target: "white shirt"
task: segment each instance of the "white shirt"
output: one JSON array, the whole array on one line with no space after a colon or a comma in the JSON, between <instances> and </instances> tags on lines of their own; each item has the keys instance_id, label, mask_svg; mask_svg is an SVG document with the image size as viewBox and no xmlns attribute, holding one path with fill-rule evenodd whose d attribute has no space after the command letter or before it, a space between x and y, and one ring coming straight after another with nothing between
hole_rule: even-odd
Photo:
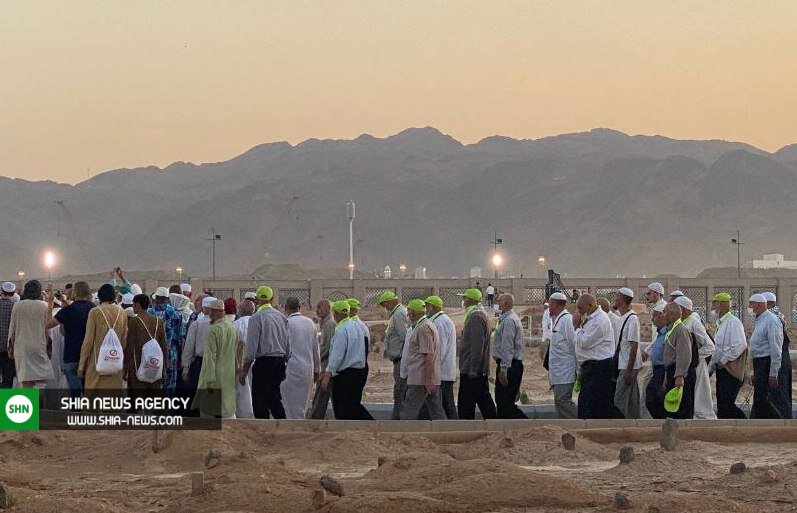
<instances>
[{"instance_id":1,"label":"white shirt","mask_svg":"<svg viewBox=\"0 0 797 513\"><path fill-rule=\"evenodd\" d=\"M247 332L250 316L243 316L236 320L232 323L234 327L238 333L238 342L245 345L247 336Z\"/></svg>"},{"instance_id":2,"label":"white shirt","mask_svg":"<svg viewBox=\"0 0 797 513\"><path fill-rule=\"evenodd\" d=\"M312 377L312 372L320 372L320 359L316 327L313 321L297 312L288 316L288 326L289 336L291 343L291 357L286 368L286 372L308 377Z\"/></svg>"},{"instance_id":3,"label":"white shirt","mask_svg":"<svg viewBox=\"0 0 797 513\"><path fill-rule=\"evenodd\" d=\"M210 330L212 326L208 316L203 316L192 323L189 328L182 356L182 365L184 372L188 371L195 357L203 357L205 347Z\"/></svg>"},{"instance_id":4,"label":"white shirt","mask_svg":"<svg viewBox=\"0 0 797 513\"><path fill-rule=\"evenodd\" d=\"M575 340L575 332L572 322L572 317L568 311L566 309L554 319L553 323L556 327L551 332L551 341L549 347L549 383L552 385L570 384L575 382L577 367L577 361L574 342Z\"/></svg>"},{"instance_id":5,"label":"white shirt","mask_svg":"<svg viewBox=\"0 0 797 513\"><path fill-rule=\"evenodd\" d=\"M602 309L598 308L592 313L582 320L582 327L575 330L575 349L579 367L586 361L593 360L599 361L608 359L614 357L615 345L614 335L611 322L607 314Z\"/></svg>"},{"instance_id":6,"label":"white shirt","mask_svg":"<svg viewBox=\"0 0 797 513\"><path fill-rule=\"evenodd\" d=\"M638 345L641 340L639 320L637 315L634 312L630 311L619 317L618 325L615 336L615 344L618 344L622 340L618 357L618 369L623 370L627 369L631 350L631 342L636 342ZM642 367L641 349L637 346L636 358L632 369L638 369ZM625 327L623 329L623 323L625 323ZM622 334L619 332L622 328Z\"/></svg>"},{"instance_id":7,"label":"white shirt","mask_svg":"<svg viewBox=\"0 0 797 513\"><path fill-rule=\"evenodd\" d=\"M494 295L495 290L494 287L490 286L489 285L486 289L486 294L489 295Z\"/></svg>"},{"instance_id":8,"label":"white shirt","mask_svg":"<svg viewBox=\"0 0 797 513\"><path fill-rule=\"evenodd\" d=\"M700 317L697 312L693 312L688 319L682 321L689 331L695 335L695 338L698 344L698 354L702 359L713 354L715 349L715 345L708 335Z\"/></svg>"},{"instance_id":9,"label":"white shirt","mask_svg":"<svg viewBox=\"0 0 797 513\"><path fill-rule=\"evenodd\" d=\"M542 334L542 341L551 340L551 336L552 322L549 309L545 308L542 314L541 326Z\"/></svg>"},{"instance_id":10,"label":"white shirt","mask_svg":"<svg viewBox=\"0 0 797 513\"><path fill-rule=\"evenodd\" d=\"M439 315L435 315L431 319L437 329L439 338L438 342L440 363L440 377L441 381L456 381L457 371L457 358L456 335L456 330L454 322L446 314L441 312Z\"/></svg>"},{"instance_id":11,"label":"white shirt","mask_svg":"<svg viewBox=\"0 0 797 513\"><path fill-rule=\"evenodd\" d=\"M729 312L719 320L715 338L715 349L711 359L712 363L720 363L724 365L730 361L736 360L742 353L747 346L746 337L743 324L739 318Z\"/></svg>"}]
</instances>

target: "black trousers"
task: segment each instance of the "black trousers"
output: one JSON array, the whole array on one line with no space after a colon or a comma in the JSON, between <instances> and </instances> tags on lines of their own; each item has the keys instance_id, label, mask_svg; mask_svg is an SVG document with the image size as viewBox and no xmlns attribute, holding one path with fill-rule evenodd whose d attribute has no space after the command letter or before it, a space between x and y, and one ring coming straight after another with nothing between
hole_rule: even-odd
<instances>
[{"instance_id":1,"label":"black trousers","mask_svg":"<svg viewBox=\"0 0 797 513\"><path fill-rule=\"evenodd\" d=\"M581 367L581 389L578 399L578 419L620 419L624 417L614 404L615 386L614 378L617 374L616 364L612 358L601 360L590 360L583 363Z\"/></svg>"},{"instance_id":2,"label":"black trousers","mask_svg":"<svg viewBox=\"0 0 797 513\"><path fill-rule=\"evenodd\" d=\"M755 419L780 419L782 416L772 399L771 390L777 393L778 389L770 389L768 384L771 360L768 356L753 359L754 381L754 387L753 404L750 418Z\"/></svg>"},{"instance_id":3,"label":"black trousers","mask_svg":"<svg viewBox=\"0 0 797 513\"><path fill-rule=\"evenodd\" d=\"M743 383L732 375L725 369L717 368L715 375L716 375L717 418L722 419L747 419L746 414L737 406L736 400Z\"/></svg>"},{"instance_id":4,"label":"black trousers","mask_svg":"<svg viewBox=\"0 0 797 513\"><path fill-rule=\"evenodd\" d=\"M667 418L682 419L692 419L694 416L694 403L695 399L694 394L696 378L695 368L690 367L688 372L684 378L683 394L680 407L678 411L672 413L664 411ZM675 387L675 373L676 365L672 364L666 368L666 373L667 383L666 390L668 392Z\"/></svg>"},{"instance_id":5,"label":"black trousers","mask_svg":"<svg viewBox=\"0 0 797 513\"><path fill-rule=\"evenodd\" d=\"M663 365L654 365L652 368L652 374L650 380L646 386L645 403L647 409L653 419L664 419L666 412L663 405L665 393L664 394L666 377L665 368Z\"/></svg>"},{"instance_id":6,"label":"black trousers","mask_svg":"<svg viewBox=\"0 0 797 513\"><path fill-rule=\"evenodd\" d=\"M14 379L16 372L14 360L9 359L8 354L6 351L0 353L0 388L12 388Z\"/></svg>"},{"instance_id":7,"label":"black trousers","mask_svg":"<svg viewBox=\"0 0 797 513\"><path fill-rule=\"evenodd\" d=\"M368 372L367 368L361 369L349 368L341 371L332 378L332 403L334 415L337 420L373 420L372 416L362 404L362 394L365 383L367 379Z\"/></svg>"},{"instance_id":8,"label":"black trousers","mask_svg":"<svg viewBox=\"0 0 797 513\"><path fill-rule=\"evenodd\" d=\"M507 385L505 386L500 383L498 379L498 375L500 371L500 362L497 361L495 387L495 398L497 417L501 419L526 419L528 418L516 404L516 400L521 384L524 368L521 360L513 359L511 365L507 371Z\"/></svg>"},{"instance_id":9,"label":"black trousers","mask_svg":"<svg viewBox=\"0 0 797 513\"><path fill-rule=\"evenodd\" d=\"M772 401L784 419L793 419L792 390L792 366L789 352L789 348L785 340L784 342L781 358L781 367L778 374L779 384L778 389L770 389L770 396Z\"/></svg>"},{"instance_id":10,"label":"black trousers","mask_svg":"<svg viewBox=\"0 0 797 513\"><path fill-rule=\"evenodd\" d=\"M284 357L261 357L256 359L252 371L252 400L254 417L258 419L267 419L272 417L276 419L285 419L286 415L283 407L280 388L281 382L285 379L286 363Z\"/></svg>"},{"instance_id":11,"label":"black trousers","mask_svg":"<svg viewBox=\"0 0 797 513\"><path fill-rule=\"evenodd\" d=\"M458 415L459 419L475 419L475 409L478 404L483 419L492 419L497 418L496 407L489 392L488 381L488 376L479 376L472 378L464 374L461 374L457 401L458 405Z\"/></svg>"}]
</instances>

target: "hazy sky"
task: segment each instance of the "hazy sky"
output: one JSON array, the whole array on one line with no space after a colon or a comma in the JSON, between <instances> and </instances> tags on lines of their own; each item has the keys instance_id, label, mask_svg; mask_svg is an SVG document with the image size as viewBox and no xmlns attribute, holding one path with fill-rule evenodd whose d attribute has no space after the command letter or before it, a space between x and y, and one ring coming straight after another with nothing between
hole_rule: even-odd
<instances>
[{"instance_id":1,"label":"hazy sky","mask_svg":"<svg viewBox=\"0 0 797 513\"><path fill-rule=\"evenodd\" d=\"M495 133L526 139L605 126L628 132L701 139L716 138L745 141L771 151L797 140L797 1L563 1L289 1L71 1L0 0L0 175L74 182L108 169L185 161L223 161L261 142L284 140L294 143L310 138L352 138L364 132L383 137L411 126L432 125L466 143Z\"/></svg>"}]
</instances>

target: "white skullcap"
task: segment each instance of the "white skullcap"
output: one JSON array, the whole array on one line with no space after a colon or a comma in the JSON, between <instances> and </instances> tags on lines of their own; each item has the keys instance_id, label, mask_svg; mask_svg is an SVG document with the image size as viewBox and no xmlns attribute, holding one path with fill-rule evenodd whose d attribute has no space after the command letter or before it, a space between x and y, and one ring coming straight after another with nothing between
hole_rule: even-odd
<instances>
[{"instance_id":1,"label":"white skullcap","mask_svg":"<svg viewBox=\"0 0 797 513\"><path fill-rule=\"evenodd\" d=\"M664 295L665 291L663 286L661 283L657 282L652 282L654 283L649 284L647 288L652 291Z\"/></svg>"},{"instance_id":2,"label":"white skullcap","mask_svg":"<svg viewBox=\"0 0 797 513\"><path fill-rule=\"evenodd\" d=\"M18 293L14 293L13 297L12 295L12 300L15 302L20 301L20 297Z\"/></svg>"},{"instance_id":3,"label":"white skullcap","mask_svg":"<svg viewBox=\"0 0 797 513\"><path fill-rule=\"evenodd\" d=\"M207 306L211 309L224 311L224 303L221 299L211 298L211 303ZM204 305L204 299L203 301L203 307Z\"/></svg>"},{"instance_id":4,"label":"white skullcap","mask_svg":"<svg viewBox=\"0 0 797 513\"><path fill-rule=\"evenodd\" d=\"M667 304L667 302L663 300L659 300L653 307L653 311L656 312L663 313L665 308Z\"/></svg>"},{"instance_id":5,"label":"white skullcap","mask_svg":"<svg viewBox=\"0 0 797 513\"><path fill-rule=\"evenodd\" d=\"M137 317L132 307L127 307L126 309L125 307L125 312L128 318L132 318Z\"/></svg>"},{"instance_id":6,"label":"white skullcap","mask_svg":"<svg viewBox=\"0 0 797 513\"><path fill-rule=\"evenodd\" d=\"M2 285L2 291L11 294L15 292L16 288L15 284L11 282L4 282Z\"/></svg>"},{"instance_id":7,"label":"white skullcap","mask_svg":"<svg viewBox=\"0 0 797 513\"><path fill-rule=\"evenodd\" d=\"M621 287L618 292L623 295L630 298L634 299L634 292L630 289L626 287Z\"/></svg>"},{"instance_id":8,"label":"white skullcap","mask_svg":"<svg viewBox=\"0 0 797 513\"><path fill-rule=\"evenodd\" d=\"M188 283L182 283L181 285L180 283L180 288L181 292L189 292L189 294L192 290L192 288L190 284Z\"/></svg>"},{"instance_id":9,"label":"white skullcap","mask_svg":"<svg viewBox=\"0 0 797 513\"><path fill-rule=\"evenodd\" d=\"M769 291L764 292L760 294L765 298L767 302L776 302L777 298L775 294Z\"/></svg>"},{"instance_id":10,"label":"white skullcap","mask_svg":"<svg viewBox=\"0 0 797 513\"><path fill-rule=\"evenodd\" d=\"M131 293L135 295L143 294L143 290L140 285L136 284L132 284L131 287Z\"/></svg>"},{"instance_id":11,"label":"white skullcap","mask_svg":"<svg viewBox=\"0 0 797 513\"><path fill-rule=\"evenodd\" d=\"M670 293L671 298L673 296L679 297L682 296L684 296L684 293L680 290L676 290Z\"/></svg>"},{"instance_id":12,"label":"white skullcap","mask_svg":"<svg viewBox=\"0 0 797 513\"><path fill-rule=\"evenodd\" d=\"M202 307L205 308L212 308L212 304L217 299L211 296L209 296L202 299Z\"/></svg>"},{"instance_id":13,"label":"white skullcap","mask_svg":"<svg viewBox=\"0 0 797 513\"><path fill-rule=\"evenodd\" d=\"M561 292L555 292L550 296L549 301L552 300L567 301L567 297Z\"/></svg>"},{"instance_id":14,"label":"white skullcap","mask_svg":"<svg viewBox=\"0 0 797 513\"><path fill-rule=\"evenodd\" d=\"M749 302L754 303L766 303L766 299L763 294L757 293L755 294L754 294L749 298Z\"/></svg>"},{"instance_id":15,"label":"white skullcap","mask_svg":"<svg viewBox=\"0 0 797 513\"><path fill-rule=\"evenodd\" d=\"M133 304L134 294L130 293L127 293L122 296L121 300L121 304L131 305Z\"/></svg>"},{"instance_id":16,"label":"white skullcap","mask_svg":"<svg viewBox=\"0 0 797 513\"><path fill-rule=\"evenodd\" d=\"M683 308L687 310L692 311L693 309L693 304L692 300L685 296L679 296L674 299L674 302Z\"/></svg>"},{"instance_id":17,"label":"white skullcap","mask_svg":"<svg viewBox=\"0 0 797 513\"><path fill-rule=\"evenodd\" d=\"M257 298L256 293L252 291L249 291L244 294L244 299L247 299L254 300Z\"/></svg>"},{"instance_id":18,"label":"white skullcap","mask_svg":"<svg viewBox=\"0 0 797 513\"><path fill-rule=\"evenodd\" d=\"M154 297L161 297L168 298L169 296L169 292L168 288L164 287L157 287L155 293L154 292Z\"/></svg>"}]
</instances>

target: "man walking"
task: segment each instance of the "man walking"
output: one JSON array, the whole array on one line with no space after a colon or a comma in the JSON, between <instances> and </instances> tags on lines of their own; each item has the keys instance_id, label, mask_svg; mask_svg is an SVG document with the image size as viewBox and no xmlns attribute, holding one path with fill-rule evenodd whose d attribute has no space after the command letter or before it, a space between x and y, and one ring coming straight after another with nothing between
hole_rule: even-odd
<instances>
[{"instance_id":1,"label":"man walking","mask_svg":"<svg viewBox=\"0 0 797 513\"><path fill-rule=\"evenodd\" d=\"M223 301L219 299L213 299L209 306L209 319L212 326L208 335L207 343L198 382L198 387L193 407L199 409L201 417L220 417L224 419L234 419L236 410L235 374L236 370L236 355L238 347L238 337L235 328L228 322L224 320L225 312L225 306Z\"/></svg>"},{"instance_id":2,"label":"man walking","mask_svg":"<svg viewBox=\"0 0 797 513\"><path fill-rule=\"evenodd\" d=\"M316 314L319 320L319 342L320 368L322 372L326 370L328 364L331 342L335 332L335 322L331 314L331 306L329 300L323 299L318 302L316 306ZM321 420L325 418L331 394L332 383L325 389L320 386L320 379L316 383L315 391L309 416L310 419Z\"/></svg>"},{"instance_id":3,"label":"man walking","mask_svg":"<svg viewBox=\"0 0 797 513\"><path fill-rule=\"evenodd\" d=\"M781 361L781 366L778 377L778 389L769 391L773 402L776 406L784 419L791 419L793 415L792 365L789 351L790 347L790 340L786 331L786 324L784 316L779 310L777 306L777 298L775 294L769 291L761 293L767 301L767 308L780 320L783 327L783 341Z\"/></svg>"},{"instance_id":4,"label":"man walking","mask_svg":"<svg viewBox=\"0 0 797 513\"><path fill-rule=\"evenodd\" d=\"M714 412L710 379L706 360L710 358L715 349L715 344L708 335L699 314L694 312L693 302L687 296L680 296L673 301L682 308L682 322L689 331L697 345L698 351L698 361L694 362L696 375L695 380L695 396L694 419L710 420L717 419L716 413Z\"/></svg>"},{"instance_id":5,"label":"man walking","mask_svg":"<svg viewBox=\"0 0 797 513\"><path fill-rule=\"evenodd\" d=\"M655 338L649 349L651 365L651 372L650 377L646 384L645 402L647 411L653 419L664 419L666 415L663 404L665 396L666 376L664 361L664 353L665 337L668 329L665 321L664 312L667 303L662 300L658 300L653 307L652 320Z\"/></svg>"},{"instance_id":6,"label":"man walking","mask_svg":"<svg viewBox=\"0 0 797 513\"><path fill-rule=\"evenodd\" d=\"M489 390L488 381L491 351L490 342L490 322L481 304L482 295L479 290L472 288L467 290L462 294L463 304L466 310L459 355L460 383L458 394L458 418L463 419L475 419L475 409L477 405L484 419L497 418L496 408Z\"/></svg>"},{"instance_id":7,"label":"man walking","mask_svg":"<svg viewBox=\"0 0 797 513\"><path fill-rule=\"evenodd\" d=\"M665 334L664 359L666 378L666 389L668 393L675 388L682 388L682 395L679 407L675 412L666 411L666 417L681 419L692 419L694 414L694 399L695 371L697 355L696 346L689 331L683 324L681 307L674 302L667 304L664 310L664 316L667 327L667 333Z\"/></svg>"},{"instance_id":8,"label":"man walking","mask_svg":"<svg viewBox=\"0 0 797 513\"><path fill-rule=\"evenodd\" d=\"M715 335L715 348L710 362L716 369L716 381L717 415L718 419L745 419L746 415L736 404L736 399L745 379L746 364L747 358L747 342L743 324L740 319L731 312L731 298L728 293L722 292L715 295L712 302L712 308L716 319L717 327Z\"/></svg>"},{"instance_id":9,"label":"man walking","mask_svg":"<svg viewBox=\"0 0 797 513\"><path fill-rule=\"evenodd\" d=\"M327 389L332 382L332 401L335 418L339 420L374 420L362 404L362 392L367 376L365 348L362 342L360 328L348 319L350 307L348 300L336 301L332 306L333 314L336 324L335 333L332 340L327 368L322 377L321 387Z\"/></svg>"},{"instance_id":10,"label":"man walking","mask_svg":"<svg viewBox=\"0 0 797 513\"><path fill-rule=\"evenodd\" d=\"M778 419L783 417L772 399L771 390L778 390L782 355L783 337L783 327L777 316L767 309L766 298L760 294L753 294L749 300L749 307L755 317L755 322L749 345L753 360L754 384L754 394L751 418L758 419Z\"/></svg>"},{"instance_id":11,"label":"man walking","mask_svg":"<svg viewBox=\"0 0 797 513\"><path fill-rule=\"evenodd\" d=\"M575 334L570 312L566 310L567 302L567 296L559 291L550 296L548 303L552 321L550 333L550 342L548 350L548 378L554 393L554 402L556 417L562 419L577 419L577 411L576 406L572 399L572 395L577 371L577 362L574 343Z\"/></svg>"},{"instance_id":12,"label":"man walking","mask_svg":"<svg viewBox=\"0 0 797 513\"><path fill-rule=\"evenodd\" d=\"M494 304L495 296L495 289L490 282L488 285L485 291L486 293L488 305L489 308L493 308Z\"/></svg>"},{"instance_id":13,"label":"man walking","mask_svg":"<svg viewBox=\"0 0 797 513\"><path fill-rule=\"evenodd\" d=\"M4 282L0 294L0 388L12 388L15 371L15 364L8 354L8 348L9 330L12 312L15 301L12 299L16 291L16 286L10 282Z\"/></svg>"},{"instance_id":14,"label":"man walking","mask_svg":"<svg viewBox=\"0 0 797 513\"><path fill-rule=\"evenodd\" d=\"M168 302L169 292L166 287L158 287L154 294L155 304L148 309L148 313L162 319L166 329L166 335L169 343L168 352L165 356L166 376L163 387L164 393L167 397L174 397L177 391L180 355L181 346L186 334L186 330L182 315Z\"/></svg>"},{"instance_id":15,"label":"man walking","mask_svg":"<svg viewBox=\"0 0 797 513\"><path fill-rule=\"evenodd\" d=\"M425 307L424 302L418 299L412 299L407 306L409 319L412 324L412 330L406 342L407 348L407 392L402 404L401 420L417 420L422 407L426 407L430 420L438 420L446 418L441 399L440 388L440 364L438 350L438 334L434 325L425 315Z\"/></svg>"},{"instance_id":16,"label":"man walking","mask_svg":"<svg viewBox=\"0 0 797 513\"><path fill-rule=\"evenodd\" d=\"M575 349L580 368L580 376L581 388L578 400L578 415L579 419L621 418L621 414L614 405L614 392L615 388L613 379L617 372L613 357L615 349L614 333L611 322L606 312L599 308L594 297L587 293L580 295L576 304L577 310L572 320L575 331Z\"/></svg>"},{"instance_id":17,"label":"man walking","mask_svg":"<svg viewBox=\"0 0 797 513\"><path fill-rule=\"evenodd\" d=\"M523 329L519 318L513 309L515 300L511 294L501 294L498 299L498 303L501 314L495 331L492 352L492 356L496 363L495 399L498 418L507 419L524 419L528 418L516 404L516 400L522 380L524 368L522 363L524 346Z\"/></svg>"},{"instance_id":18,"label":"man walking","mask_svg":"<svg viewBox=\"0 0 797 513\"><path fill-rule=\"evenodd\" d=\"M456 329L454 322L443 310L443 300L438 296L433 295L426 298L425 303L427 316L437 329L440 366L440 377L441 383L440 387L442 404L447 419L451 420L458 418L454 395L454 385L457 374L457 352Z\"/></svg>"},{"instance_id":19,"label":"man walking","mask_svg":"<svg viewBox=\"0 0 797 513\"><path fill-rule=\"evenodd\" d=\"M385 347L384 356L392 361L393 367L394 388L393 392L394 402L391 418L396 421L400 418L401 404L406 391L406 383L402 381L400 374L401 370L401 359L409 323L406 308L401 304L393 291L385 291L380 295L378 304L388 312L389 318L385 334Z\"/></svg>"},{"instance_id":20,"label":"man walking","mask_svg":"<svg viewBox=\"0 0 797 513\"><path fill-rule=\"evenodd\" d=\"M258 306L256 313L251 316L249 321L243 367L238 375L238 380L241 385L245 384L248 372L252 367L252 394L254 417L260 419L266 419L272 417L276 419L284 419L285 415L280 386L286 375L286 366L291 353L287 318L271 305L274 295L271 287L261 286L256 291Z\"/></svg>"},{"instance_id":21,"label":"man walking","mask_svg":"<svg viewBox=\"0 0 797 513\"><path fill-rule=\"evenodd\" d=\"M615 296L615 308L619 311L618 328L615 334L616 341L615 357L617 361L617 371L614 404L625 419L640 419L640 397L637 376L642 365L639 344L641 339L638 316L631 309L631 303L635 293L630 288L622 287Z\"/></svg>"},{"instance_id":22,"label":"man walking","mask_svg":"<svg viewBox=\"0 0 797 513\"><path fill-rule=\"evenodd\" d=\"M313 382L318 380L320 372L320 362L315 325L312 320L300 313L300 301L294 297L288 297L285 302L285 310L288 317L289 338L291 343L291 356L286 369L286 378L281 385L281 393L287 419L305 419L310 390Z\"/></svg>"},{"instance_id":23,"label":"man walking","mask_svg":"<svg viewBox=\"0 0 797 513\"><path fill-rule=\"evenodd\" d=\"M77 371L81 348L86 334L86 329L89 313L95 306L91 299L91 290L88 284L82 280L73 285L73 302L67 306L59 310L48 323L46 327L51 328L61 324L64 331L64 348L62 369L69 387L71 397L80 397L83 389L83 380L78 376Z\"/></svg>"}]
</instances>

